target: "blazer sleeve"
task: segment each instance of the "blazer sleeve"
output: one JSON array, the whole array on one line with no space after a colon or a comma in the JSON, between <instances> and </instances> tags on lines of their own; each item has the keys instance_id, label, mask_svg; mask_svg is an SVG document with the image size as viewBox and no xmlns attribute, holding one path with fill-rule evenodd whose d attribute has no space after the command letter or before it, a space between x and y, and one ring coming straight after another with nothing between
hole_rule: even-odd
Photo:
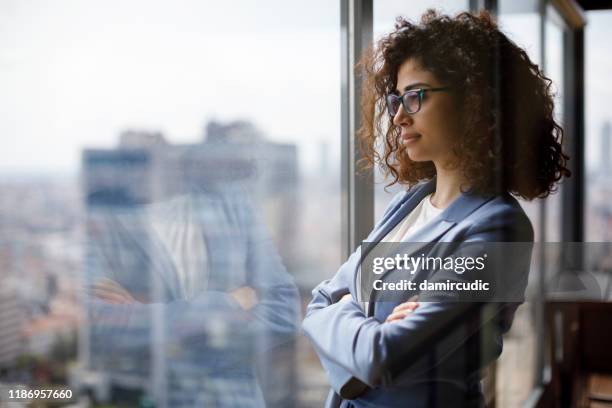
<instances>
[{"instance_id":1,"label":"blazer sleeve","mask_svg":"<svg viewBox=\"0 0 612 408\"><path fill-rule=\"evenodd\" d=\"M360 260L361 254L361 249L357 248L332 278L324 281L314 288L312 292L313 297L307 308L306 315L306 319L337 303L344 295L350 293L351 283ZM350 398L360 394L368 387L364 383L360 381L347 369L333 360L328 358L325 354L318 353L323 367L327 374L332 388L336 393L346 398ZM374 228L372 233L377 230L390 212L400 203L406 192L399 192L394 196L385 210L381 219Z\"/></svg>"},{"instance_id":2,"label":"blazer sleeve","mask_svg":"<svg viewBox=\"0 0 612 408\"><path fill-rule=\"evenodd\" d=\"M305 322L310 317L324 313L331 306L335 305L345 295L349 293L350 281L352 278L354 270L360 259L360 251L358 248L341 267L333 278L323 282L313 289L312 293L313 297L307 308ZM321 353L315 346L315 351L317 351L322 365L326 373L330 383L331 388L338 394L344 397L351 396L356 396L362 393L367 387L364 383L356 379L351 371L339 364L333 359L328 358L327 354Z\"/></svg>"},{"instance_id":3,"label":"blazer sleeve","mask_svg":"<svg viewBox=\"0 0 612 408\"><path fill-rule=\"evenodd\" d=\"M370 387L390 385L398 370L409 366L423 349L424 345L429 344L445 333L448 327L473 315L482 307L482 303L456 302L451 301L423 303L412 313L400 322L382 323L371 317L366 317L360 306L354 301L343 301L328 306L308 315L303 323L304 330L319 354L347 370L355 377ZM484 219L466 233L465 242L492 242L503 228L516 230L516 217L506 214L498 214L495 221ZM479 328L475 327L472 333L466 331L463 343ZM457 275L457 280L465 280L464 275ZM525 235L524 240L530 239ZM443 355L448 356L450 351Z\"/></svg>"},{"instance_id":4,"label":"blazer sleeve","mask_svg":"<svg viewBox=\"0 0 612 408\"><path fill-rule=\"evenodd\" d=\"M361 254L361 248L359 247L352 253L347 261L343 264L332 278L324 281L314 288L312 292L313 298L307 308L306 317L318 311L339 301L342 297L350 292L351 283L359 263ZM370 236L379 228L388 215L399 203L407 192L398 192L392 199L385 210L381 219L375 226L370 234Z\"/></svg>"}]
</instances>

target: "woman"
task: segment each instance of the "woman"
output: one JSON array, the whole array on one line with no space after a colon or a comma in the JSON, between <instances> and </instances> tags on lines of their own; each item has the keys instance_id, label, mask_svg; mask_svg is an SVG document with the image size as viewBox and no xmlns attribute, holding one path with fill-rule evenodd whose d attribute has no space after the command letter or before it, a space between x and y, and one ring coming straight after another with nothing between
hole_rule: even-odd
<instances>
[{"instance_id":1,"label":"woman","mask_svg":"<svg viewBox=\"0 0 612 408\"><path fill-rule=\"evenodd\" d=\"M561 145L563 131L554 119L551 83L521 49L503 34L485 11L476 16L465 12L453 18L429 10L417 25L398 17L394 31L380 40L361 62L365 74L362 112L364 121L359 133L367 165L379 164L392 181L407 186L407 190L396 195L366 242L454 243L533 242L533 227L513 195L529 200L548 196L562 177L570 175ZM494 317L482 319L485 304L470 302L418 302L407 297L391 302L377 301L376 295L363 296L360 262L365 247L357 249L333 278L316 286L302 326L322 361L332 387L326 406L468 407L485 405L480 384L480 370L501 354L501 334L509 330L517 303L496 304ZM528 261L510 263L517 278L527 274ZM434 280L443 272L427 275Z\"/></svg>"}]
</instances>

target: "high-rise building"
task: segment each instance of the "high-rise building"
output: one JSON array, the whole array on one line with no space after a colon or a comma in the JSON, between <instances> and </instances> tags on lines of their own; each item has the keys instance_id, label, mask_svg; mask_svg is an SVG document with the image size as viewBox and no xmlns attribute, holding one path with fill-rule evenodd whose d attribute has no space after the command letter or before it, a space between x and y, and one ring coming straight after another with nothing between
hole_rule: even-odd
<instances>
[{"instance_id":1,"label":"high-rise building","mask_svg":"<svg viewBox=\"0 0 612 408\"><path fill-rule=\"evenodd\" d=\"M10 282L5 281L0 288L0 369L11 366L15 360L23 351L22 331L26 318L24 310L24 306L20 301L16 292L11 286Z\"/></svg>"},{"instance_id":2,"label":"high-rise building","mask_svg":"<svg viewBox=\"0 0 612 408\"><path fill-rule=\"evenodd\" d=\"M149 227L143 225L141 209L159 202L169 202L174 198L235 185L246 191L259 205L283 258L291 260L296 221L292 210L297 199L298 167L296 145L269 142L248 122L240 121L223 124L215 121L208 123L203 143L175 145L168 144L160 133L131 131L122 133L119 147L112 149L86 149L83 153L83 186L87 217L85 281L91 283L100 273L100 267L127 288L136 299L158 298L158 285L147 277L155 275L154 269L159 267L148 255L160 250L151 240ZM167 361L168 351L163 340L164 315L152 312L143 320L140 332L131 332L129 338L118 336L111 338L100 331L100 325L92 324L92 315L88 312L79 334L79 356L81 374L73 377L96 380L83 386L106 389L98 395L108 395L109 386L132 389L154 397L159 406L169 405L175 396L171 395L172 383L177 380L168 374L169 366L176 370L177 365ZM119 230L124 237L128 236L136 245L127 247L117 235ZM105 265L100 266L100 259L104 259ZM121 265L121 271L113 269Z\"/></svg>"}]
</instances>

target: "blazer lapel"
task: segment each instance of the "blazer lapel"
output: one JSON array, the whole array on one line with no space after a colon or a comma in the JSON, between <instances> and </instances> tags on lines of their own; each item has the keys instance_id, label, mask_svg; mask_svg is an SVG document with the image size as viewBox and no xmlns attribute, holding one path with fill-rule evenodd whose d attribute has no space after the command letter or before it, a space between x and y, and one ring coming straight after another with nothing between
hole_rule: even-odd
<instances>
[{"instance_id":1,"label":"blazer lapel","mask_svg":"<svg viewBox=\"0 0 612 408\"><path fill-rule=\"evenodd\" d=\"M401 202L396 205L396 208L391 210L381 222L381 226L368 237L366 241L367 245L362 244L359 249L361 251L360 256L360 260L356 266L353 281L353 287L355 294L358 290L357 279L360 279L361 260L365 258L371 249L385 236L417 206L423 198L435 190L435 178L420 186L416 186L413 192L406 195Z\"/></svg>"},{"instance_id":2,"label":"blazer lapel","mask_svg":"<svg viewBox=\"0 0 612 408\"><path fill-rule=\"evenodd\" d=\"M414 254L429 244L439 241L442 236L459 222L464 219L478 208L491 199L493 195L478 195L468 191L461 194L458 198L427 226L418 230L414 233L406 237L401 241L412 243L410 246L410 255ZM435 178L426 184L402 205L395 215L391 216L383 228L381 228L381 233L375 235L376 239L374 242L378 242L396 225L408 214L409 214L424 197L435 190ZM368 316L372 315L375 303L373 298L374 292L372 291L369 296L369 301ZM391 269L382 274L378 279L382 279L395 269ZM374 246L370 244L370 249Z\"/></svg>"},{"instance_id":3,"label":"blazer lapel","mask_svg":"<svg viewBox=\"0 0 612 408\"><path fill-rule=\"evenodd\" d=\"M377 243L385 236L417 206L421 202L423 198L435 191L435 178L416 188L412 194L408 194L404 201L400 203L396 211L390 211L386 218L377 232L375 232L369 242L373 243ZM364 255L367 255L367 251Z\"/></svg>"},{"instance_id":4,"label":"blazer lapel","mask_svg":"<svg viewBox=\"0 0 612 408\"><path fill-rule=\"evenodd\" d=\"M438 221L432 220L433 224L422 229L402 240L402 243L410 243L405 247L411 252L407 255L411 256L420 251L426 246L438 241L440 237L444 235L449 230L457 223L441 219ZM374 313L375 297L375 291L369 291L368 316L370 316ZM402 244L400 243L389 243L390 253L386 256L395 256L396 248ZM378 279L384 280L385 276L395 271L395 267L386 271L377 278Z\"/></svg>"}]
</instances>

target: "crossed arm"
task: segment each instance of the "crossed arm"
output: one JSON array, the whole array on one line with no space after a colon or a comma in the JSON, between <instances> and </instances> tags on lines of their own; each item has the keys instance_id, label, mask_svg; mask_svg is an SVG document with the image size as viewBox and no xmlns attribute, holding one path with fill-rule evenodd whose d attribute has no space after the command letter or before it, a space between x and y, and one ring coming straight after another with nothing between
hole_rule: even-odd
<instances>
[{"instance_id":1,"label":"crossed arm","mask_svg":"<svg viewBox=\"0 0 612 408\"><path fill-rule=\"evenodd\" d=\"M375 318L366 316L358 303L343 297L348 293L352 276L358 265L360 255L357 250L340 269L333 279L323 282L313 290L313 299L308 307L302 328L312 343L328 373L332 388L344 398L354 398L370 387L388 386L400 374L416 362L425 350L448 333L450 329L462 326L456 342L437 352L436 366L458 349L485 324L487 320L479 320L484 303L443 301L421 302L417 309L407 308L409 314L396 309L391 315L393 321L380 322ZM491 228L498 232L500 226L484 223L467 234L466 242L490 242ZM448 277L458 280L468 279L465 275L446 276L440 274L435 277L443 280ZM488 318L499 318L498 314Z\"/></svg>"},{"instance_id":2,"label":"crossed arm","mask_svg":"<svg viewBox=\"0 0 612 408\"><path fill-rule=\"evenodd\" d=\"M359 304L346 298L331 304L325 289L329 284L324 282L313 291L314 298L309 307L303 325L304 330L314 346L330 376L330 382L336 392L345 397L354 397L369 387L384 386L391 383L398 372L415 360L426 344L430 344L440 332L475 308L475 304L463 303L423 303L418 306L412 301L399 305L385 322L380 322L373 317L366 317Z\"/></svg>"},{"instance_id":3,"label":"crossed arm","mask_svg":"<svg viewBox=\"0 0 612 408\"><path fill-rule=\"evenodd\" d=\"M158 298L142 299L135 296L118 283L116 277L134 270L134 259L142 261L137 265L146 268L148 273L139 278L166 283L160 278L172 275L172 268L164 268L165 262L156 262L157 258L150 247L143 245L133 230L140 231L136 227L128 228L140 221L137 214L125 221L116 217L101 218L101 234L92 242L88 259L88 274L94 287L84 295L90 304L88 308L94 334L108 338L117 335L123 335L126 345L137 347L151 340L141 328L152 327L152 314L164 315L166 340L182 345L187 342L193 350L212 357L211 349L218 354L219 346L211 347L208 343L223 343L225 352L242 351L256 343L252 339L259 334L265 334L267 340L265 347L270 348L292 341L299 326L299 294L293 280L286 270L270 236L256 211L243 200L219 219L221 223L226 218L239 219L241 229L238 237L222 232L212 237L222 242L239 239L244 239L244 263L233 263L234 268L244 268L244 279L235 279L235 285L220 285L220 288L205 290L188 300L163 295ZM235 255L231 250L233 246L227 244L227 253L215 252L216 259L227 260ZM212 278L222 282L227 271L212 268L209 272ZM119 256L117 247L123 248L125 257ZM223 341L215 341L214 336L223 337Z\"/></svg>"}]
</instances>

